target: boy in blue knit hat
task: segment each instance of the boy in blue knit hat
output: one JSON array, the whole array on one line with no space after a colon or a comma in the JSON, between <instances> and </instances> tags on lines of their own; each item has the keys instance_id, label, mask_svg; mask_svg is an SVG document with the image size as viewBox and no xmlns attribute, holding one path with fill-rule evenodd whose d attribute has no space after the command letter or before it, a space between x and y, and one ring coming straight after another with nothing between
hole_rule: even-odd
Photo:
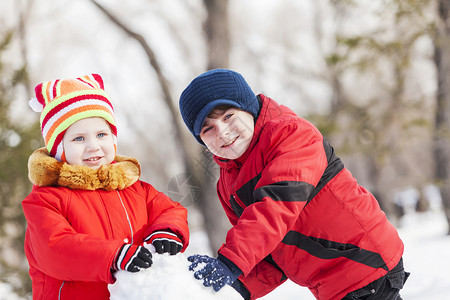
<instances>
[{"instance_id":1,"label":"boy in blue knit hat","mask_svg":"<svg viewBox=\"0 0 450 300\"><path fill-rule=\"evenodd\" d=\"M201 255L189 256L190 268L196 278L217 291L227 284L233 287L246 299L255 299L266 295L289 278L299 285L308 287L317 299L401 299L399 292L409 274L404 271L402 262L403 244L394 226L389 222L372 194L359 185L318 130L309 122L299 117L288 108L261 94L255 95L242 76L234 71L223 69L215 69L196 77L180 95L180 109L184 122L196 139L213 153L215 162L220 166L220 175L217 185L219 199L233 227L228 232L225 242L219 250L217 258Z\"/></svg>"}]
</instances>

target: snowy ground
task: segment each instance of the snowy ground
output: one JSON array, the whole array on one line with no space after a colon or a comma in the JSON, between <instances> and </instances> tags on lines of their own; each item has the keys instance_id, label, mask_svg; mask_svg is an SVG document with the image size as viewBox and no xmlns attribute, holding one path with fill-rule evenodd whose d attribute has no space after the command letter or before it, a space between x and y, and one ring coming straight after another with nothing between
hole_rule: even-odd
<instances>
[{"instance_id":1,"label":"snowy ground","mask_svg":"<svg viewBox=\"0 0 450 300\"><path fill-rule=\"evenodd\" d=\"M405 269L412 274L406 283L402 297L406 300L420 300L425 299L442 300L446 300L450 299L450 236L446 235L448 230L444 213L429 213L406 216L403 221L403 225L399 232L405 244L405 250L404 259Z\"/></svg>"},{"instance_id":2,"label":"snowy ground","mask_svg":"<svg viewBox=\"0 0 450 300\"><path fill-rule=\"evenodd\" d=\"M420 214L412 213L406 215L403 219L399 232L405 244L404 262L406 270L412 273L401 293L404 300L450 300L450 236L446 235L447 227L444 215L439 209L434 211ZM224 288L221 292L215 294L209 289L202 287L201 282L194 279L191 272L187 270L188 262L185 260L186 256L194 253L209 254L205 249L206 242L205 235L199 232L193 232L190 246L187 253L173 257L167 255L159 256L155 255L154 265L145 272L134 274L124 272L119 274L115 285L110 286L112 300L133 299L142 299L155 300L181 299L186 300L205 300L209 299L228 300L237 300L241 299L233 289L229 287ZM307 289L296 285L291 282L287 282L269 295L265 296L262 300L276 300L280 299L287 300L313 300L314 298ZM0 300L19 300L21 299L12 293L8 286L0 283Z\"/></svg>"}]
</instances>

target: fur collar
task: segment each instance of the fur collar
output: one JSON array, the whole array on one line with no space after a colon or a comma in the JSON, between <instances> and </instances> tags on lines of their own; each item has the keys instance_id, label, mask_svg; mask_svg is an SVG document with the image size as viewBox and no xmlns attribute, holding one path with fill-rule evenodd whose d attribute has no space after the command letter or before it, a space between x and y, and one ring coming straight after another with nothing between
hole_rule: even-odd
<instances>
[{"instance_id":1,"label":"fur collar","mask_svg":"<svg viewBox=\"0 0 450 300\"><path fill-rule=\"evenodd\" d=\"M62 186L74 189L81 189L90 190L103 189L108 191L117 189L122 190L132 185L139 179L141 172L140 164L136 159L117 155L115 158L115 163L108 165L104 165L98 169L94 169L83 166L76 166L61 162L50 156L46 148L40 148L33 152L28 161L29 179L34 185L43 186Z\"/></svg>"}]
</instances>

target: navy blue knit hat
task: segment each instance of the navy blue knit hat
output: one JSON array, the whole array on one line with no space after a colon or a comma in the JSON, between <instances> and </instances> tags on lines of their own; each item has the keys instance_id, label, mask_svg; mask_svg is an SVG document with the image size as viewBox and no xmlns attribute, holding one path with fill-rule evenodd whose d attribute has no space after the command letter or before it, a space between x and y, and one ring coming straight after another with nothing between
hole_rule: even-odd
<instances>
[{"instance_id":1,"label":"navy blue knit hat","mask_svg":"<svg viewBox=\"0 0 450 300\"><path fill-rule=\"evenodd\" d=\"M182 117L187 127L198 141L203 144L199 136L204 120L211 111L218 106L223 105L230 105L248 112L256 118L259 111L259 103L256 96L251 89L241 74L227 69L213 69L202 74L195 78L186 88L182 93L180 97L179 104Z\"/></svg>"}]
</instances>

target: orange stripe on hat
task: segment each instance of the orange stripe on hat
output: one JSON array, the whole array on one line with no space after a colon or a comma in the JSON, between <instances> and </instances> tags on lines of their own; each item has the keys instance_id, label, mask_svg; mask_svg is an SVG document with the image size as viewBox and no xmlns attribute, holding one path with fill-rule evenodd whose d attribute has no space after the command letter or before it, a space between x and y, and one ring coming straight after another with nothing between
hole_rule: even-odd
<instances>
[{"instance_id":1,"label":"orange stripe on hat","mask_svg":"<svg viewBox=\"0 0 450 300\"><path fill-rule=\"evenodd\" d=\"M48 132L45 138L45 142L48 143L55 132L61 125L63 123L73 116L88 111L92 112L93 111L103 111L107 113L108 114L110 114L110 109L109 111L106 107L99 105L85 105L87 106L78 107L74 109L69 111L58 119L51 127ZM73 124L72 122L70 125L65 128L60 128L59 132L61 132L65 130ZM111 123L110 120L106 120L110 123Z\"/></svg>"},{"instance_id":2,"label":"orange stripe on hat","mask_svg":"<svg viewBox=\"0 0 450 300\"><path fill-rule=\"evenodd\" d=\"M89 85L93 88L99 89L103 89L103 84L101 85L97 82L96 81L91 79L88 75L86 75L77 79Z\"/></svg>"},{"instance_id":3,"label":"orange stripe on hat","mask_svg":"<svg viewBox=\"0 0 450 300\"><path fill-rule=\"evenodd\" d=\"M51 86L51 82L47 82L42 85L43 90L43 95L45 100L45 104L43 105L50 103L53 98L51 94L49 93L53 92L48 88Z\"/></svg>"}]
</instances>

